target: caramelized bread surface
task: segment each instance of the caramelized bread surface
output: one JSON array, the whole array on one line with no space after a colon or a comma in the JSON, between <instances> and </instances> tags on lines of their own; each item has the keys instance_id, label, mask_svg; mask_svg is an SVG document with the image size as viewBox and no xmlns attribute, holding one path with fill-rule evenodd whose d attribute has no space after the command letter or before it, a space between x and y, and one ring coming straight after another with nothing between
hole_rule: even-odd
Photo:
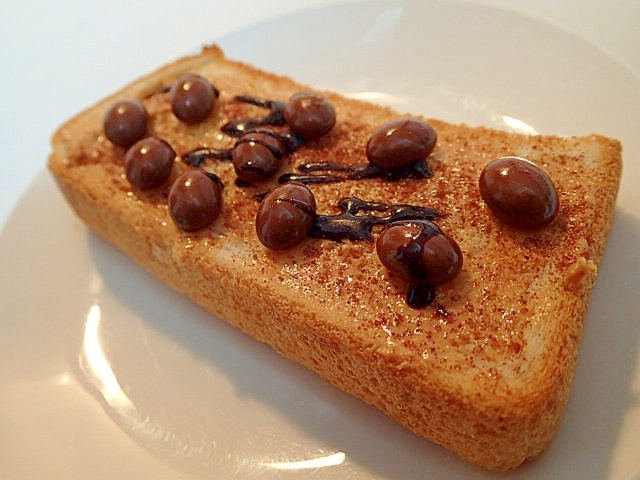
<instances>
[{"instance_id":1,"label":"caramelized bread surface","mask_svg":"<svg viewBox=\"0 0 640 480\"><path fill-rule=\"evenodd\" d=\"M595 135L578 138L531 136L428 120L438 133L437 146L428 161L434 176L429 179L406 179L395 182L373 179L312 186L320 213L338 213L338 199L349 196L391 204L410 204L436 208L446 216L435 222L460 245L464 258L463 270L453 281L438 288L435 302L423 309L410 309L405 302L407 284L389 273L376 256L374 243L309 239L290 251L273 252L260 245L255 232L256 196L275 186L274 182L245 187L235 185L235 172L229 162L211 161L203 165L224 181L222 214L213 225L198 233L181 232L170 219L166 203L170 184L145 192L132 188L124 175L124 148L113 145L102 132L102 116L117 98L142 99L150 115L149 133L167 140L180 156L198 147L230 148L236 140L222 134L219 127L230 120L264 115L263 109L232 100L235 95L244 94L284 101L294 92L311 88L227 59L217 47L208 47L198 56L182 59L134 83L69 121L55 134L49 166L67 200L87 224L150 271L212 313L318 373L325 380L377 407L421 436L429 438L481 467L503 471L543 452L557 430L569 393L587 306L614 213L621 166L621 147L617 141ZM478 176L489 160L509 155L526 157L548 172L559 193L559 213L550 225L540 230L523 232L504 225L491 214L479 195ZM338 121L331 132L290 154L282 172L311 161L335 161L347 164L364 163L367 140L376 128L401 115L393 110L325 92L335 107ZM221 91L215 110L205 122L193 126L180 122L172 113L166 89L184 72L200 73ZM171 178L187 167L178 157Z\"/></svg>"}]
</instances>

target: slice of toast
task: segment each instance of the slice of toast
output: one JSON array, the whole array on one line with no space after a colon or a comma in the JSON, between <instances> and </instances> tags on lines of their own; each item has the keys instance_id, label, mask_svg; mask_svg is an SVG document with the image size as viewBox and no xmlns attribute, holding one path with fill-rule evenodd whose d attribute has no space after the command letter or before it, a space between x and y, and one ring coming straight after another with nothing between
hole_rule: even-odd
<instances>
[{"instance_id":1,"label":"slice of toast","mask_svg":"<svg viewBox=\"0 0 640 480\"><path fill-rule=\"evenodd\" d=\"M433 221L458 243L465 262L455 279L438 287L431 305L413 309L406 303L407 283L381 265L374 242L309 238L290 250L271 251L259 243L255 223L261 197L276 185L276 179L249 185L238 182L232 164L222 160L207 160L199 167L216 174L222 182L222 214L209 226L197 232L183 232L172 220L166 204L171 181L187 168L187 153L200 148L230 149L236 140L220 131L226 122L263 115L263 108L236 100L236 94L283 101L309 86L225 58L218 47L207 47L201 54L181 59L137 81L67 122L55 133L49 167L74 211L93 229L149 271L215 315L319 374L326 381L375 406L403 425L481 467L494 470L511 469L543 452L558 428L569 393L591 291L613 218L621 168L621 146L617 141L596 135L574 138L530 136L428 119L437 132L437 144L428 161L431 178L373 178L310 185L320 214L338 214L338 200L349 196L392 205L407 204L437 209L443 216ZM521 230L503 224L483 202L477 178L489 160L506 156L523 156L544 169L556 186L559 205L557 216L544 228ZM132 186L124 175L124 149L107 140L103 128L104 113L118 99L140 99L149 114L148 133L166 140L178 154L169 180L159 187L143 191ZM294 172L301 163L332 161L348 165L366 162L366 144L376 128L402 116L391 109L324 92L336 111L336 122L331 132L308 142L288 155L280 172ZM185 71L206 77L220 93L213 111L202 123L184 123L172 113L168 90Z\"/></svg>"}]
</instances>

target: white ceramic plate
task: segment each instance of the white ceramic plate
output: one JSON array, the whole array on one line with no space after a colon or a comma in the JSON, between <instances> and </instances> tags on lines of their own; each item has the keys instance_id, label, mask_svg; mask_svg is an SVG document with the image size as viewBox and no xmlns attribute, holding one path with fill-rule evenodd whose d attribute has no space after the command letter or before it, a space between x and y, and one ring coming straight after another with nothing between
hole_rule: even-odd
<instances>
[{"instance_id":1,"label":"white ceramic plate","mask_svg":"<svg viewBox=\"0 0 640 480\"><path fill-rule=\"evenodd\" d=\"M370 407L324 384L315 376L201 311L128 261L122 254L88 231L67 207L47 173L43 171L16 208L0 237L0 473L4 479L77 479L274 478L355 479L492 478L438 447L417 438ZM639 181L640 81L597 49L555 28L512 13L463 3L389 1L340 5L279 18L219 39L228 54L314 85L389 104L399 109L452 120L531 132L571 134L598 132L620 138L625 146L625 171L616 222L594 294L572 395L562 427L549 451L537 460L502 478L533 478L630 479L640 471L640 254L640 197L634 183Z\"/></svg>"}]
</instances>

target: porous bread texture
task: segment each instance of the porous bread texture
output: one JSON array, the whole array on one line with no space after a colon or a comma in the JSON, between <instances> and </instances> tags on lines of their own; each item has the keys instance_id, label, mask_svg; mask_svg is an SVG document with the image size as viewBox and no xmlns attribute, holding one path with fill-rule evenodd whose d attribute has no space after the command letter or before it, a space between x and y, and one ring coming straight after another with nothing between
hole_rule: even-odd
<instances>
[{"instance_id":1,"label":"porous bread texture","mask_svg":"<svg viewBox=\"0 0 640 480\"><path fill-rule=\"evenodd\" d=\"M137 81L69 121L55 133L49 167L66 198L80 217L93 229L154 274L210 312L316 372L328 382L378 408L419 435L431 439L480 467L497 471L513 468L545 451L558 428L569 394L589 299L614 214L621 167L621 145L616 141L595 134L579 138L532 136L430 120L439 138L429 163L434 175L429 179L407 179L392 183L379 179L312 186L320 213L338 213L337 200L348 195L391 204L412 204L435 208L447 215L436 223L459 243L465 259L462 271L455 280L438 288L434 303L420 311L405 304L406 284L384 269L376 255L374 243L309 239L288 252L271 252L260 244L255 234L256 196L275 186L272 182L249 187L237 187L231 164L213 161L204 165L224 181L222 214L212 226L194 234L180 231L170 219L166 204L169 184L146 193L131 187L124 174L124 150L107 141L102 130L103 113L117 98L141 99L151 116L149 133L167 140L180 156L200 146L229 148L235 141L220 133L220 126L230 120L262 115L260 108L233 101L233 95L244 94L282 100L309 87L225 58L218 47L208 47L199 55L181 59ZM480 171L492 159L507 155L524 156L544 169L555 183L559 196L559 214L549 226L539 231L518 231L499 222L484 205L477 188ZM390 109L325 92L337 110L337 124L329 134L309 143L289 156L283 172L305 162L332 160L347 164L364 163L366 142L377 127L402 115ZM201 73L222 92L211 117L199 125L186 125L173 116L166 89L183 72ZM178 158L172 178L188 167Z\"/></svg>"}]
</instances>

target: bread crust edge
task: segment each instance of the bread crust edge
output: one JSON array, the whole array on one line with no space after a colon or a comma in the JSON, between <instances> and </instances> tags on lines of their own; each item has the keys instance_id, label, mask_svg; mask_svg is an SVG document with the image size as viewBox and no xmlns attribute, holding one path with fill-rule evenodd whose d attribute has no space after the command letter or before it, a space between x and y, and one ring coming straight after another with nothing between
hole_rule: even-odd
<instances>
[{"instance_id":1,"label":"bread crust edge","mask_svg":"<svg viewBox=\"0 0 640 480\"><path fill-rule=\"evenodd\" d=\"M560 370L548 372L540 381L537 395L526 394L528 405L521 405L522 398L515 397L505 404L491 405L480 403L460 392L455 392L422 380L424 373L416 371L415 364L399 361L389 362L382 352L365 348L361 343L345 341L343 332L333 330L313 316L301 314L301 306L292 301L282 302L276 293L259 284L247 289L237 277L204 270L196 262L185 264L159 260L159 255L171 255L172 246L164 244L158 237L150 238L147 232L138 230L91 193L77 188L64 172L66 132L91 116L101 115L101 109L118 97L145 95L139 84L152 89L156 78L177 75L211 55L221 59L223 54L217 47L208 47L202 56L188 57L149 75L84 111L58 130L53 137L54 152L47 163L66 199L80 217L98 234L133 258L137 263L206 310L257 339L271 345L276 351L316 372L326 381L378 408L416 433L444 446L463 458L486 469L499 471L511 469L538 455L547 448L560 424L568 398L578 356L578 345L583 332L583 321L569 327L573 334L567 336L567 344L553 346L559 359ZM571 306L574 318L585 318L599 263L614 218L616 194L619 186L619 174L611 177L616 183L601 215L603 234L594 246L589 265L575 273L581 278L573 294L580 300ZM256 303L275 305L273 309L255 310ZM192 287L198 283L207 285L207 290ZM353 379L353 372L360 374Z\"/></svg>"}]
</instances>

